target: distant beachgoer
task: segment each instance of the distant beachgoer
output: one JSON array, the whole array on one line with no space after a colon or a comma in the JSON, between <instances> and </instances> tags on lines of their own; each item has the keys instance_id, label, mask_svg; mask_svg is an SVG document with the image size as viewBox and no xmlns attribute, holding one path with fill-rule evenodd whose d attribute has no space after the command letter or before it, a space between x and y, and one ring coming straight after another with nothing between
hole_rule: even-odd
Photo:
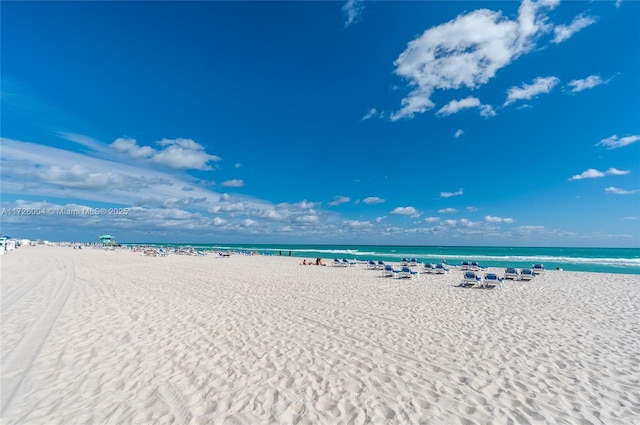
<instances>
[{"instance_id":1,"label":"distant beachgoer","mask_svg":"<svg viewBox=\"0 0 640 425\"><path fill-rule=\"evenodd\" d=\"M307 265L307 262L305 258L302 263L302 265Z\"/></svg>"},{"instance_id":2,"label":"distant beachgoer","mask_svg":"<svg viewBox=\"0 0 640 425\"><path fill-rule=\"evenodd\" d=\"M317 258L316 261L316 265L326 266L327 265L323 262L322 258Z\"/></svg>"}]
</instances>

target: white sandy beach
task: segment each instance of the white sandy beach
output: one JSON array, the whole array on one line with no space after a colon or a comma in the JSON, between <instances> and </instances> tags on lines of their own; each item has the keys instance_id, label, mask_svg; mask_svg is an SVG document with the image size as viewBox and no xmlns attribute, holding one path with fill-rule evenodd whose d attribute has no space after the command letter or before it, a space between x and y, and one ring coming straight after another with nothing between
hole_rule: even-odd
<instances>
[{"instance_id":1,"label":"white sandy beach","mask_svg":"<svg viewBox=\"0 0 640 425\"><path fill-rule=\"evenodd\" d=\"M21 248L1 257L1 286L2 424L522 424L640 424L640 275L626 275L549 271L532 282L506 282L504 290L458 289L462 272L455 270L445 275L422 275L413 281L387 278L362 266L344 268L299 265L301 258L232 255L228 258L183 256L149 257L132 252L38 246Z\"/></svg>"}]
</instances>

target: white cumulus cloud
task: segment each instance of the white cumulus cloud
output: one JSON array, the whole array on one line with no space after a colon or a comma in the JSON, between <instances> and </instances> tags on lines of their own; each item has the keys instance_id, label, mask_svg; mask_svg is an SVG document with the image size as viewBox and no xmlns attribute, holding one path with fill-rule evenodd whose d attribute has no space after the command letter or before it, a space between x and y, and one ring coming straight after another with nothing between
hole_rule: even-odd
<instances>
[{"instance_id":1,"label":"white cumulus cloud","mask_svg":"<svg viewBox=\"0 0 640 425\"><path fill-rule=\"evenodd\" d=\"M109 146L112 148L121 152L127 153L130 157L137 159L146 159L152 163L169 167L175 169L185 169L207 170L212 169L208 162L215 161L219 161L220 157L213 155L207 154L203 146L190 139L179 138L177 139L163 139L156 143L162 148L160 149L155 149L149 146L140 146L135 139L127 138L118 138Z\"/></svg>"},{"instance_id":2,"label":"white cumulus cloud","mask_svg":"<svg viewBox=\"0 0 640 425\"><path fill-rule=\"evenodd\" d=\"M371 205L383 203L385 202L385 199L378 197L373 196L371 197L367 197L362 200L362 202L368 205Z\"/></svg>"},{"instance_id":3,"label":"white cumulus cloud","mask_svg":"<svg viewBox=\"0 0 640 425\"><path fill-rule=\"evenodd\" d=\"M589 178L598 178L603 177L606 175L604 173L598 170L594 169L589 169L578 175L575 175L569 178L569 180L579 180Z\"/></svg>"},{"instance_id":4,"label":"white cumulus cloud","mask_svg":"<svg viewBox=\"0 0 640 425\"><path fill-rule=\"evenodd\" d=\"M152 156L156 151L152 148L148 146L138 146L136 139L126 138L118 138L109 146L119 151L124 152L128 154L133 158L147 158Z\"/></svg>"},{"instance_id":5,"label":"white cumulus cloud","mask_svg":"<svg viewBox=\"0 0 640 425\"><path fill-rule=\"evenodd\" d=\"M403 215L407 216L411 216L413 217L419 215L418 211L413 207L409 206L410 207L396 207L393 211L392 209L391 214Z\"/></svg>"},{"instance_id":6,"label":"white cumulus cloud","mask_svg":"<svg viewBox=\"0 0 640 425\"><path fill-rule=\"evenodd\" d=\"M626 175L632 172L629 170L619 170L615 168L610 168L603 172L596 169L589 169L580 174L570 177L569 180L579 180L589 178L599 178L603 177L607 175Z\"/></svg>"},{"instance_id":7,"label":"white cumulus cloud","mask_svg":"<svg viewBox=\"0 0 640 425\"><path fill-rule=\"evenodd\" d=\"M481 9L459 16L453 20L431 28L415 39L408 43L407 47L394 62L396 74L407 80L412 90L401 102L401 108L390 116L393 121L403 118L411 118L417 113L422 113L434 107L431 97L435 90L457 89L462 87L475 88L487 83L501 69L523 54L533 49L537 36L550 30L550 26L546 23L545 9L553 9L559 2L555 0L539 1L524 0L519 8L517 21L505 18L502 13L485 9Z\"/></svg>"},{"instance_id":8,"label":"white cumulus cloud","mask_svg":"<svg viewBox=\"0 0 640 425\"><path fill-rule=\"evenodd\" d=\"M505 223L509 224L514 222L514 219L510 218L506 218L493 216L485 216L484 219L486 222L497 223Z\"/></svg>"}]
</instances>

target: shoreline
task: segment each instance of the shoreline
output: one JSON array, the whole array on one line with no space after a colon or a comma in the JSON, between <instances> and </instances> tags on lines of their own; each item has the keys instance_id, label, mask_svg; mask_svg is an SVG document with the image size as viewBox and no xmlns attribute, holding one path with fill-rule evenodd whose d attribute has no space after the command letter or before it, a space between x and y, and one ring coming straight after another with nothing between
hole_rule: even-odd
<instances>
[{"instance_id":1,"label":"shoreline","mask_svg":"<svg viewBox=\"0 0 640 425\"><path fill-rule=\"evenodd\" d=\"M439 263L446 262L451 267L459 266L465 261L477 261L482 267L503 268L532 268L533 264L543 264L547 270L562 270L569 271L640 275L640 248L577 248L511 247L441 247L353 245L292 245L238 244L234 245L208 244L180 244L168 243L146 244L122 244L118 245L117 249L137 249L142 248L185 251L217 252L261 255L288 256L299 258L323 258L330 261L334 258L365 261L372 260L399 263L402 258L417 258L419 262ZM103 246L98 243L47 242L48 245L73 247L78 246L96 248Z\"/></svg>"},{"instance_id":2,"label":"shoreline","mask_svg":"<svg viewBox=\"0 0 640 425\"><path fill-rule=\"evenodd\" d=\"M301 266L301 257L233 255L229 257L178 255L151 257L132 252L50 247L25 247L2 257L2 423L328 423L483 423L583 421L628 424L640 417L639 383L640 321L636 316L640 298L640 278L636 275L548 270L533 282L504 282L505 289L476 290L455 287L463 274L457 270L445 275L423 275L411 280L387 278L361 264L355 267Z\"/></svg>"}]
</instances>

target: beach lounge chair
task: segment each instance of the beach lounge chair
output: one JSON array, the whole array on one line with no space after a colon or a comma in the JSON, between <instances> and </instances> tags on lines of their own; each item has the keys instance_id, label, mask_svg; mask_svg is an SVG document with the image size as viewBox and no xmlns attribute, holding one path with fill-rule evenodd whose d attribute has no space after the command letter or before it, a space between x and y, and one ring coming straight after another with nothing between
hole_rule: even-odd
<instances>
[{"instance_id":1,"label":"beach lounge chair","mask_svg":"<svg viewBox=\"0 0 640 425\"><path fill-rule=\"evenodd\" d=\"M417 259L415 258L411 258L408 265L411 267L415 267L418 266L419 263Z\"/></svg>"},{"instance_id":2,"label":"beach lounge chair","mask_svg":"<svg viewBox=\"0 0 640 425\"><path fill-rule=\"evenodd\" d=\"M542 264L537 263L532 265L532 270L533 274L538 275L545 273L544 272L544 265Z\"/></svg>"},{"instance_id":3,"label":"beach lounge chair","mask_svg":"<svg viewBox=\"0 0 640 425\"><path fill-rule=\"evenodd\" d=\"M478 262L474 261L470 263L470 270L475 271L479 271L481 268Z\"/></svg>"},{"instance_id":4,"label":"beach lounge chair","mask_svg":"<svg viewBox=\"0 0 640 425\"><path fill-rule=\"evenodd\" d=\"M399 278L410 278L408 279L417 278L418 276L418 272L416 271L412 271L409 266L402 266L400 270L396 273L396 277Z\"/></svg>"},{"instance_id":5,"label":"beach lounge chair","mask_svg":"<svg viewBox=\"0 0 640 425\"><path fill-rule=\"evenodd\" d=\"M377 263L371 260L367 262L367 269L370 270L376 270L377 268Z\"/></svg>"},{"instance_id":6,"label":"beach lounge chair","mask_svg":"<svg viewBox=\"0 0 640 425\"><path fill-rule=\"evenodd\" d=\"M433 273L438 274L444 274L449 272L450 270L444 267L445 266L441 263L437 263L439 264L436 264L433 270Z\"/></svg>"},{"instance_id":7,"label":"beach lounge chair","mask_svg":"<svg viewBox=\"0 0 640 425\"><path fill-rule=\"evenodd\" d=\"M380 270L384 270L385 266L385 263L381 260L380 259L377 263L377 269Z\"/></svg>"},{"instance_id":8,"label":"beach lounge chair","mask_svg":"<svg viewBox=\"0 0 640 425\"><path fill-rule=\"evenodd\" d=\"M461 270L470 270L471 265L470 264L468 261L463 261L460 267Z\"/></svg>"},{"instance_id":9,"label":"beach lounge chair","mask_svg":"<svg viewBox=\"0 0 640 425\"><path fill-rule=\"evenodd\" d=\"M487 285L492 284L495 286L499 285L502 289L504 288L503 283L503 279L499 278L495 273L486 273L483 280L482 285L486 289Z\"/></svg>"},{"instance_id":10,"label":"beach lounge chair","mask_svg":"<svg viewBox=\"0 0 640 425\"><path fill-rule=\"evenodd\" d=\"M332 266L340 267L344 267L348 265L346 264L337 258L334 258L333 263L332 261Z\"/></svg>"},{"instance_id":11,"label":"beach lounge chair","mask_svg":"<svg viewBox=\"0 0 640 425\"><path fill-rule=\"evenodd\" d=\"M534 279L535 275L534 275L532 270L530 269L525 269L527 268L523 269L522 269L520 273L520 280L527 281Z\"/></svg>"},{"instance_id":12,"label":"beach lounge chair","mask_svg":"<svg viewBox=\"0 0 640 425\"><path fill-rule=\"evenodd\" d=\"M345 258L341 261L343 262L345 266L351 267L355 267L357 264L357 262L355 261L350 261Z\"/></svg>"},{"instance_id":13,"label":"beach lounge chair","mask_svg":"<svg viewBox=\"0 0 640 425\"><path fill-rule=\"evenodd\" d=\"M398 271L394 269L391 265L385 265L385 266L382 272L382 276L385 277L394 277L397 272L398 274Z\"/></svg>"},{"instance_id":14,"label":"beach lounge chair","mask_svg":"<svg viewBox=\"0 0 640 425\"><path fill-rule=\"evenodd\" d=\"M429 274L434 272L434 265L430 263L424 263L422 268L422 272L425 273L429 273Z\"/></svg>"},{"instance_id":15,"label":"beach lounge chair","mask_svg":"<svg viewBox=\"0 0 640 425\"><path fill-rule=\"evenodd\" d=\"M463 276L463 279L459 286L464 287L471 287L476 285L477 284L481 284L481 278L477 276L475 272L471 271L466 271Z\"/></svg>"},{"instance_id":16,"label":"beach lounge chair","mask_svg":"<svg viewBox=\"0 0 640 425\"><path fill-rule=\"evenodd\" d=\"M519 280L520 276L519 272L514 268L506 268L504 274L504 279L506 279Z\"/></svg>"},{"instance_id":17,"label":"beach lounge chair","mask_svg":"<svg viewBox=\"0 0 640 425\"><path fill-rule=\"evenodd\" d=\"M409 264L409 262L407 258L402 258L400 262L400 266L408 266Z\"/></svg>"},{"instance_id":18,"label":"beach lounge chair","mask_svg":"<svg viewBox=\"0 0 640 425\"><path fill-rule=\"evenodd\" d=\"M396 275L397 278L411 278L411 275L410 270L408 266L402 266L400 270Z\"/></svg>"}]
</instances>

